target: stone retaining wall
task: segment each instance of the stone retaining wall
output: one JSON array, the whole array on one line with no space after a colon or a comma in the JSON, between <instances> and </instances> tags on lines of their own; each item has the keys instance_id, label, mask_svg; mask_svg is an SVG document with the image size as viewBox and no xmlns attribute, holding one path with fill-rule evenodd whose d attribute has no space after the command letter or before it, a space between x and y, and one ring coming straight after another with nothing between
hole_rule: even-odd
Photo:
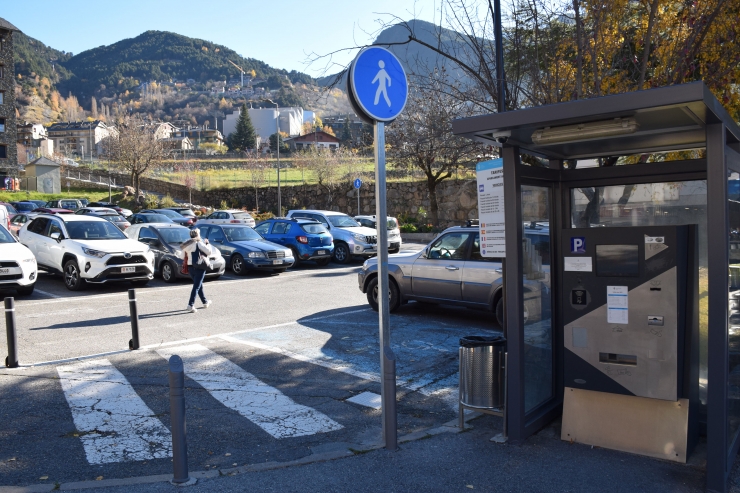
<instances>
[{"instance_id":1,"label":"stone retaining wall","mask_svg":"<svg viewBox=\"0 0 740 493\"><path fill-rule=\"evenodd\" d=\"M339 211L352 215L358 215L357 192L350 183L328 187L317 185L306 185L281 187L282 205L284 211L292 209L318 209ZM448 180L438 184L437 191L439 210L440 226L445 227L462 224L468 219L477 217L477 202L476 183L472 180ZM251 187L241 188L210 190L206 191L192 190L192 203L205 206L219 207L223 200L231 207L266 210L277 213L277 187L259 188L255 197L255 189ZM403 215L418 217L420 208L431 211L426 182L394 182L387 185L387 199L388 215L397 217ZM187 202L189 198L188 188L179 184L148 178L141 178L141 189L162 194L168 194L178 202ZM375 213L375 201L374 186L370 184L363 186L360 192L361 207L359 213L371 215ZM115 182L119 185L131 185L130 176L115 174ZM89 187L90 183L71 180L72 188Z\"/></svg>"}]
</instances>

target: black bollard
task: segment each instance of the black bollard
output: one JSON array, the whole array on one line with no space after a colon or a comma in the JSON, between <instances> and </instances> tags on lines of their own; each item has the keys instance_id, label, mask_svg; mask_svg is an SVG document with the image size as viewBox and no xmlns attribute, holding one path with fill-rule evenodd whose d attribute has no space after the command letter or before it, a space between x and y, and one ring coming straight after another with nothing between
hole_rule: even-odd
<instances>
[{"instance_id":1,"label":"black bollard","mask_svg":"<svg viewBox=\"0 0 740 493\"><path fill-rule=\"evenodd\" d=\"M128 291L130 314L132 333L132 338L129 342L129 346L130 350L134 350L139 349L140 345L139 341L138 318L138 312L136 302L136 294L135 289L129 289Z\"/></svg>"},{"instance_id":2,"label":"black bollard","mask_svg":"<svg viewBox=\"0 0 740 493\"><path fill-rule=\"evenodd\" d=\"M385 446L386 450L394 451L398 449L397 436L397 421L396 398L396 362L394 354L390 347L386 346L383 350L384 380L383 382L386 405L383 427Z\"/></svg>"},{"instance_id":3,"label":"black bollard","mask_svg":"<svg viewBox=\"0 0 740 493\"><path fill-rule=\"evenodd\" d=\"M6 297L4 301L7 339L8 353L5 362L6 367L13 368L17 368L19 365L18 360L17 345L16 322L15 317L14 298L10 297Z\"/></svg>"},{"instance_id":4,"label":"black bollard","mask_svg":"<svg viewBox=\"0 0 740 493\"><path fill-rule=\"evenodd\" d=\"M186 429L184 387L184 372L182 359L176 355L172 355L169 360L170 411L171 415L172 448L173 458L173 476L172 483L178 484L190 482L188 471Z\"/></svg>"}]
</instances>

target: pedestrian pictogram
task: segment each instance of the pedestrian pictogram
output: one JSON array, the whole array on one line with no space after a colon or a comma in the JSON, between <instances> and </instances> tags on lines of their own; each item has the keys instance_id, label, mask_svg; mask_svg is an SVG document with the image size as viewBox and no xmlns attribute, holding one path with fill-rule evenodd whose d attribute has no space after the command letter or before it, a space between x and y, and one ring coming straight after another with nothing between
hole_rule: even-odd
<instances>
[{"instance_id":1,"label":"pedestrian pictogram","mask_svg":"<svg viewBox=\"0 0 740 493\"><path fill-rule=\"evenodd\" d=\"M386 85L390 86L392 82L391 79L385 70L384 71L385 64L383 60L379 60L378 65L380 69L377 74L373 80L373 83L378 82L378 88L376 92L374 104L376 105L379 103L379 99L382 94L386 102L389 107L392 105L388 96L387 89Z\"/></svg>"}]
</instances>

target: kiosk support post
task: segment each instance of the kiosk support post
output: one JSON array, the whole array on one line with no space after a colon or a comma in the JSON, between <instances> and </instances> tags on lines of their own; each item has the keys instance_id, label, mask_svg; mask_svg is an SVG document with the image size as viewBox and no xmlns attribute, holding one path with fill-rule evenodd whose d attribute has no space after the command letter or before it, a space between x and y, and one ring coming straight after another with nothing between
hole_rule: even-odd
<instances>
[{"instance_id":1,"label":"kiosk support post","mask_svg":"<svg viewBox=\"0 0 740 493\"><path fill-rule=\"evenodd\" d=\"M386 450L397 450L396 382L395 365L395 359L390 346L390 332L389 291L387 234L387 219L386 190L386 169L384 123L377 120L374 125L376 171L376 208L377 226L378 274L378 300L381 376L381 393L383 434Z\"/></svg>"}]
</instances>

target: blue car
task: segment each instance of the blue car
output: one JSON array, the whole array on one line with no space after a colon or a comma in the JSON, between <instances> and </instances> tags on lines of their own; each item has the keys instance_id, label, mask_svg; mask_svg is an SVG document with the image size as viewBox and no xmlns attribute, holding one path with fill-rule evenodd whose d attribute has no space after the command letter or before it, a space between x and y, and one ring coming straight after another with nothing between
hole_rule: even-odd
<instances>
[{"instance_id":1,"label":"blue car","mask_svg":"<svg viewBox=\"0 0 740 493\"><path fill-rule=\"evenodd\" d=\"M288 219L270 219L262 222L254 228L266 240L286 246L292 250L295 261L295 265L299 265L302 261L313 260L320 266L324 266L328 264L332 256L334 248L332 236L323 225L314 219L296 218Z\"/></svg>"},{"instance_id":2,"label":"blue car","mask_svg":"<svg viewBox=\"0 0 740 493\"><path fill-rule=\"evenodd\" d=\"M227 264L236 275L244 275L249 270L271 270L276 273L281 273L294 264L293 252L288 248L268 241L258 234L249 226L237 224L225 225L206 224L193 227L200 230L201 237L209 240L210 244L221 252Z\"/></svg>"}]
</instances>

